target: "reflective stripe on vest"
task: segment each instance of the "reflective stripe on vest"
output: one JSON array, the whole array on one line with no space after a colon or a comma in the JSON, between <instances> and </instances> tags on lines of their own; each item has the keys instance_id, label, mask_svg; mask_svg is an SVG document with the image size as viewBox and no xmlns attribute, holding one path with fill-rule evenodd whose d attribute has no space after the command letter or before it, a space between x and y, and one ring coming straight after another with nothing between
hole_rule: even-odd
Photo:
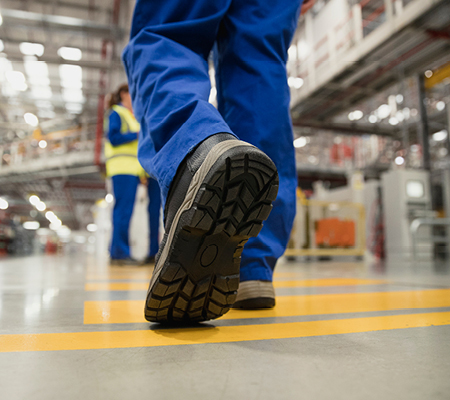
<instances>
[{"instance_id":1,"label":"reflective stripe on vest","mask_svg":"<svg viewBox=\"0 0 450 400\"><path fill-rule=\"evenodd\" d=\"M137 140L117 146L113 146L106 137L105 146L106 170L108 176L123 175L130 175L141 176L145 174L145 173L137 158L138 144ZM113 111L117 112L121 120L121 133L133 132L137 132L140 130L140 126L132 113L125 107L119 105L111 106ZM109 131L108 120L105 117L105 132Z\"/></svg>"}]
</instances>

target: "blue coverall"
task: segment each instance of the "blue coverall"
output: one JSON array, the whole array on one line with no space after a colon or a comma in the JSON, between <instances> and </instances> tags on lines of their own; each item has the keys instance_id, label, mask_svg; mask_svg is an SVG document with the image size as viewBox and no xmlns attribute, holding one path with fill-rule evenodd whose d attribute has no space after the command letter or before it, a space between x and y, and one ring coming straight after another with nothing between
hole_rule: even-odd
<instances>
[{"instance_id":1,"label":"blue coverall","mask_svg":"<svg viewBox=\"0 0 450 400\"><path fill-rule=\"evenodd\" d=\"M140 182L140 177L132 175L116 175L112 176L113 190L115 201L113 212L113 233L111 243L110 253L112 259L124 259L130 257L129 236L129 228L136 196L137 188ZM156 180L148 178L148 193L149 201L148 208L150 237L149 256L153 257L157 254L159 247L159 240L158 242L160 216L161 200L160 190ZM123 144L133 141L137 139L137 133L131 132L125 133L121 133L121 119L117 112L111 111L109 119L108 139L113 146L117 146Z\"/></svg>"},{"instance_id":2,"label":"blue coverall","mask_svg":"<svg viewBox=\"0 0 450 400\"><path fill-rule=\"evenodd\" d=\"M271 280L276 261L283 254L288 241L295 213L297 179L296 174L292 126L289 110L290 96L286 72L287 52L299 18L302 0L137 0L132 26L130 41L122 55L129 83L135 115L141 125L138 154L141 165L158 180L165 202L170 185L180 163L195 146L208 137L219 132L230 133L264 151L277 165L280 181L279 192L272 211L259 235L249 240L244 249L241 262L241 280ZM218 96L218 110L208 103L211 88L208 70L208 57L213 48Z\"/></svg>"}]
</instances>

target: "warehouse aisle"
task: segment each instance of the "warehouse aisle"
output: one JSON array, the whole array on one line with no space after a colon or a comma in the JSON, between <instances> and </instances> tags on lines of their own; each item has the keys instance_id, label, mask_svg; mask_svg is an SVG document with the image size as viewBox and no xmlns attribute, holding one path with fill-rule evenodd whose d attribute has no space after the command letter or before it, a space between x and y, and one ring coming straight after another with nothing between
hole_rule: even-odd
<instances>
[{"instance_id":1,"label":"warehouse aisle","mask_svg":"<svg viewBox=\"0 0 450 400\"><path fill-rule=\"evenodd\" d=\"M106 263L83 257L40 256L27 258L0 260L0 385L3 399L107 399L149 396L153 399L198 398L284 399L301 398L328 399L447 399L450 387L450 274L444 270L438 275L431 269L390 269L388 274L376 272L362 263L351 262L303 263L281 263L276 274L277 306L273 311L231 311L219 320L192 327L172 329L146 322L143 317L143 300L151 272L149 268L109 267Z\"/></svg>"}]
</instances>

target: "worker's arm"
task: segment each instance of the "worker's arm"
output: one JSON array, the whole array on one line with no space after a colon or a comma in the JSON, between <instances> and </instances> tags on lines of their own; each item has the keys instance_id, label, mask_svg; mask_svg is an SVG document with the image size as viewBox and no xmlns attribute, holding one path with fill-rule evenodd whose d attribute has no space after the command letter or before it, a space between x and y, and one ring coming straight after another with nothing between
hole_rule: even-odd
<instances>
[{"instance_id":1,"label":"worker's arm","mask_svg":"<svg viewBox=\"0 0 450 400\"><path fill-rule=\"evenodd\" d=\"M305 13L314 6L316 0L304 0L304 1L302 5L301 13L303 14Z\"/></svg>"},{"instance_id":2,"label":"worker's arm","mask_svg":"<svg viewBox=\"0 0 450 400\"><path fill-rule=\"evenodd\" d=\"M118 146L138 139L138 133L134 132L121 133L121 121L120 117L118 113L114 111L112 111L109 117L109 123L108 138L110 142L114 146Z\"/></svg>"}]
</instances>

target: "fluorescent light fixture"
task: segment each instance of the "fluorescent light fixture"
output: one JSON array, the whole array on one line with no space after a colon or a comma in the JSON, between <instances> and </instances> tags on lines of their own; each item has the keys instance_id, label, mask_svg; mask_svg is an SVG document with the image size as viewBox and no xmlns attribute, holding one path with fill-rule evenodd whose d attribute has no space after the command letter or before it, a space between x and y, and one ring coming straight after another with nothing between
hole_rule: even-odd
<instances>
[{"instance_id":1,"label":"fluorescent light fixture","mask_svg":"<svg viewBox=\"0 0 450 400\"><path fill-rule=\"evenodd\" d=\"M0 51L1 53L4 49L4 44L2 40L0 40Z\"/></svg>"},{"instance_id":2,"label":"fluorescent light fixture","mask_svg":"<svg viewBox=\"0 0 450 400\"><path fill-rule=\"evenodd\" d=\"M439 111L441 111L445 109L445 102L443 101L439 101L438 103L437 101L436 108Z\"/></svg>"},{"instance_id":3,"label":"fluorescent light fixture","mask_svg":"<svg viewBox=\"0 0 450 400\"><path fill-rule=\"evenodd\" d=\"M80 66L76 65L63 64L59 66L59 72L61 81L77 80L81 80L82 78L82 69Z\"/></svg>"},{"instance_id":4,"label":"fluorescent light fixture","mask_svg":"<svg viewBox=\"0 0 450 400\"><path fill-rule=\"evenodd\" d=\"M19 91L24 91L27 89L27 85L25 81L25 77L23 73L18 71L9 71L5 73L5 76L8 82L14 90Z\"/></svg>"},{"instance_id":5,"label":"fluorescent light fixture","mask_svg":"<svg viewBox=\"0 0 450 400\"><path fill-rule=\"evenodd\" d=\"M51 88L48 86L33 86L31 89L32 94L35 99L49 99L51 98L53 94Z\"/></svg>"},{"instance_id":6,"label":"fluorescent light fixture","mask_svg":"<svg viewBox=\"0 0 450 400\"><path fill-rule=\"evenodd\" d=\"M289 61L295 61L297 58L297 46L294 44L290 46L288 50L288 57Z\"/></svg>"},{"instance_id":7,"label":"fluorescent light fixture","mask_svg":"<svg viewBox=\"0 0 450 400\"><path fill-rule=\"evenodd\" d=\"M358 110L357 110L353 111L353 112L349 114L349 120L350 118L350 114L352 114L352 116L353 119L350 120L360 120L363 116L364 115L362 111Z\"/></svg>"},{"instance_id":8,"label":"fluorescent light fixture","mask_svg":"<svg viewBox=\"0 0 450 400\"><path fill-rule=\"evenodd\" d=\"M5 210L9 207L9 203L4 199L0 197L0 210Z\"/></svg>"},{"instance_id":9,"label":"fluorescent light fixture","mask_svg":"<svg viewBox=\"0 0 450 400\"><path fill-rule=\"evenodd\" d=\"M413 198L420 198L424 197L425 193L425 190L424 183L418 180L410 180L407 182L406 189L406 193L408 197Z\"/></svg>"},{"instance_id":10,"label":"fluorescent light fixture","mask_svg":"<svg viewBox=\"0 0 450 400\"><path fill-rule=\"evenodd\" d=\"M35 195L33 195L29 197L29 201L33 206L37 206L35 205L41 202L39 201L41 201L39 197Z\"/></svg>"},{"instance_id":11,"label":"fluorescent light fixture","mask_svg":"<svg viewBox=\"0 0 450 400\"><path fill-rule=\"evenodd\" d=\"M0 27L3 23L3 18L0 12Z\"/></svg>"},{"instance_id":12,"label":"fluorescent light fixture","mask_svg":"<svg viewBox=\"0 0 450 400\"><path fill-rule=\"evenodd\" d=\"M432 135L432 139L437 142L446 140L448 136L448 134L447 130L442 130L437 132Z\"/></svg>"},{"instance_id":13,"label":"fluorescent light fixture","mask_svg":"<svg viewBox=\"0 0 450 400\"><path fill-rule=\"evenodd\" d=\"M44 202L40 201L40 202L35 205L35 206L37 210L42 212L46 210L46 204Z\"/></svg>"},{"instance_id":14,"label":"fluorescent light fixture","mask_svg":"<svg viewBox=\"0 0 450 400\"><path fill-rule=\"evenodd\" d=\"M25 60L24 63L25 70L28 76L31 77L48 77L48 67L46 63L42 61L32 60Z\"/></svg>"},{"instance_id":15,"label":"fluorescent light fixture","mask_svg":"<svg viewBox=\"0 0 450 400\"><path fill-rule=\"evenodd\" d=\"M61 220L57 219L57 220L51 222L49 226L51 230L57 230L61 228L62 227L62 223Z\"/></svg>"},{"instance_id":16,"label":"fluorescent light fixture","mask_svg":"<svg viewBox=\"0 0 450 400\"><path fill-rule=\"evenodd\" d=\"M111 194L107 194L105 197L105 201L108 203L112 203L114 199L113 195Z\"/></svg>"},{"instance_id":17,"label":"fluorescent light fixture","mask_svg":"<svg viewBox=\"0 0 450 400\"><path fill-rule=\"evenodd\" d=\"M83 85L81 80L76 80L73 79L69 80L62 80L60 81L61 87L65 88L66 89L81 89Z\"/></svg>"},{"instance_id":18,"label":"fluorescent light fixture","mask_svg":"<svg viewBox=\"0 0 450 400\"><path fill-rule=\"evenodd\" d=\"M295 148L300 148L304 147L307 143L307 141L306 137L300 137L296 139L295 139L293 143Z\"/></svg>"},{"instance_id":19,"label":"fluorescent light fixture","mask_svg":"<svg viewBox=\"0 0 450 400\"><path fill-rule=\"evenodd\" d=\"M371 124L372 122L372 124L377 122L378 120L378 118L374 115L370 115L368 119Z\"/></svg>"},{"instance_id":20,"label":"fluorescent light fixture","mask_svg":"<svg viewBox=\"0 0 450 400\"><path fill-rule=\"evenodd\" d=\"M37 116L31 113L25 113L24 116L25 122L30 125L34 127L38 126L39 122Z\"/></svg>"},{"instance_id":21,"label":"fluorescent light fixture","mask_svg":"<svg viewBox=\"0 0 450 400\"><path fill-rule=\"evenodd\" d=\"M295 89L299 89L303 86L304 82L304 81L302 78L298 77L289 77L288 80L288 84L289 86L294 88Z\"/></svg>"},{"instance_id":22,"label":"fluorescent light fixture","mask_svg":"<svg viewBox=\"0 0 450 400\"><path fill-rule=\"evenodd\" d=\"M378 118L383 119L387 118L389 116L391 111L391 107L387 104L382 104L376 111Z\"/></svg>"},{"instance_id":23,"label":"fluorescent light fixture","mask_svg":"<svg viewBox=\"0 0 450 400\"><path fill-rule=\"evenodd\" d=\"M395 164L399 166L404 164L405 161L403 157L399 156L395 158Z\"/></svg>"},{"instance_id":24,"label":"fluorescent light fixture","mask_svg":"<svg viewBox=\"0 0 450 400\"><path fill-rule=\"evenodd\" d=\"M83 94L81 90L73 89L63 89L62 93L64 101L69 102L75 103L78 102L83 102L84 100Z\"/></svg>"},{"instance_id":25,"label":"fluorescent light fixture","mask_svg":"<svg viewBox=\"0 0 450 400\"><path fill-rule=\"evenodd\" d=\"M43 140L40 140L38 144L41 149L45 149L47 146L47 141Z\"/></svg>"},{"instance_id":26,"label":"fluorescent light fixture","mask_svg":"<svg viewBox=\"0 0 450 400\"><path fill-rule=\"evenodd\" d=\"M40 228L40 223L37 221L27 221L23 223L23 228L27 230L36 230Z\"/></svg>"},{"instance_id":27,"label":"fluorescent light fixture","mask_svg":"<svg viewBox=\"0 0 450 400\"><path fill-rule=\"evenodd\" d=\"M32 56L42 56L44 52L44 45L37 43L23 42L19 44L19 49L22 54Z\"/></svg>"},{"instance_id":28,"label":"fluorescent light fixture","mask_svg":"<svg viewBox=\"0 0 450 400\"><path fill-rule=\"evenodd\" d=\"M55 213L51 211L47 211L45 214L45 216L48 220L52 222L58 220L58 217L54 214Z\"/></svg>"},{"instance_id":29,"label":"fluorescent light fixture","mask_svg":"<svg viewBox=\"0 0 450 400\"><path fill-rule=\"evenodd\" d=\"M91 224L93 223L87 225L87 230L90 232L96 232L98 228L96 224Z\"/></svg>"},{"instance_id":30,"label":"fluorescent light fixture","mask_svg":"<svg viewBox=\"0 0 450 400\"><path fill-rule=\"evenodd\" d=\"M82 52L79 48L71 47L62 47L58 50L57 54L62 58L66 60L77 61L81 60L82 56Z\"/></svg>"},{"instance_id":31,"label":"fluorescent light fixture","mask_svg":"<svg viewBox=\"0 0 450 400\"><path fill-rule=\"evenodd\" d=\"M31 86L49 86L50 84L50 79L46 76L28 76L28 81Z\"/></svg>"},{"instance_id":32,"label":"fluorescent light fixture","mask_svg":"<svg viewBox=\"0 0 450 400\"><path fill-rule=\"evenodd\" d=\"M389 124L394 125L392 126L398 125L399 122L397 118L393 117L392 116L389 120Z\"/></svg>"}]
</instances>

